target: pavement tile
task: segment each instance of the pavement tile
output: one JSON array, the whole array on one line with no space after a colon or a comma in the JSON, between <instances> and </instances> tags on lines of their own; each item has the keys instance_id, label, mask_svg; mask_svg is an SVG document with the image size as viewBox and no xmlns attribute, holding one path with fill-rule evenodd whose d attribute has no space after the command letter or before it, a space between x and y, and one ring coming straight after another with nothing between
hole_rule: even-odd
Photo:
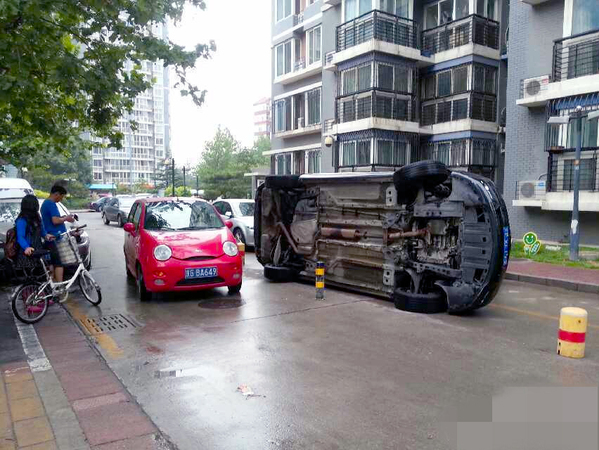
<instances>
[{"instance_id":1,"label":"pavement tile","mask_svg":"<svg viewBox=\"0 0 599 450\"><path fill-rule=\"evenodd\" d=\"M8 372L4 374L4 380L7 384L30 380L34 378L33 377L30 370L20 370L12 372Z\"/></svg>"},{"instance_id":2,"label":"pavement tile","mask_svg":"<svg viewBox=\"0 0 599 450\"><path fill-rule=\"evenodd\" d=\"M0 413L4 413L8 412L8 402L7 395L4 389L3 385L0 380Z\"/></svg>"},{"instance_id":3,"label":"pavement tile","mask_svg":"<svg viewBox=\"0 0 599 450\"><path fill-rule=\"evenodd\" d=\"M93 447L93 450L159 450L164 448L154 434L134 438L117 441Z\"/></svg>"},{"instance_id":4,"label":"pavement tile","mask_svg":"<svg viewBox=\"0 0 599 450\"><path fill-rule=\"evenodd\" d=\"M4 364L0 367L0 372L1 374L5 374L7 372L19 371L20 370L29 369L29 364L25 361L17 361L19 362L15 362Z\"/></svg>"},{"instance_id":5,"label":"pavement tile","mask_svg":"<svg viewBox=\"0 0 599 450\"><path fill-rule=\"evenodd\" d=\"M72 403L72 407L74 411L80 411L101 406L117 403L129 402L128 397L122 392L118 392L118 393L95 397L85 399L77 400Z\"/></svg>"},{"instance_id":6,"label":"pavement tile","mask_svg":"<svg viewBox=\"0 0 599 450\"><path fill-rule=\"evenodd\" d=\"M45 417L35 418L14 423L14 428L17 442L20 447L25 447L40 443L54 440L54 436L47 418Z\"/></svg>"},{"instance_id":7,"label":"pavement tile","mask_svg":"<svg viewBox=\"0 0 599 450\"><path fill-rule=\"evenodd\" d=\"M37 396L37 391L35 383L33 380L24 381L8 384L6 385L9 402L19 399L33 397Z\"/></svg>"},{"instance_id":8,"label":"pavement tile","mask_svg":"<svg viewBox=\"0 0 599 450\"><path fill-rule=\"evenodd\" d=\"M77 415L82 428L90 444L94 446L120 440L141 436L148 434L155 433L157 430L150 421L141 411L137 405L130 403L117 403L79 411Z\"/></svg>"},{"instance_id":9,"label":"pavement tile","mask_svg":"<svg viewBox=\"0 0 599 450\"><path fill-rule=\"evenodd\" d=\"M20 447L19 450L57 450L56 442L52 441L48 441L43 443L25 447Z\"/></svg>"},{"instance_id":10,"label":"pavement tile","mask_svg":"<svg viewBox=\"0 0 599 450\"><path fill-rule=\"evenodd\" d=\"M88 346L87 348L81 349L74 351L66 353L61 353L50 355L49 354L49 358L52 364L59 363L76 361L89 358L89 356L92 351Z\"/></svg>"},{"instance_id":11,"label":"pavement tile","mask_svg":"<svg viewBox=\"0 0 599 450\"><path fill-rule=\"evenodd\" d=\"M52 365L54 370L57 374L64 373L68 371L73 371L86 370L92 366L100 370L105 366L103 365L95 354L91 354L85 358L70 361L68 360L60 362L56 362L50 357L49 359Z\"/></svg>"},{"instance_id":12,"label":"pavement tile","mask_svg":"<svg viewBox=\"0 0 599 450\"><path fill-rule=\"evenodd\" d=\"M111 394L123 391L123 387L112 373L104 373L94 377L86 377L79 379L70 377L68 383L61 380L67 397L70 402L84 398L95 397L102 395Z\"/></svg>"},{"instance_id":13,"label":"pavement tile","mask_svg":"<svg viewBox=\"0 0 599 450\"><path fill-rule=\"evenodd\" d=\"M72 420L54 420L51 418L52 427L55 435L56 442L60 450L90 449L86 439L76 418Z\"/></svg>"},{"instance_id":14,"label":"pavement tile","mask_svg":"<svg viewBox=\"0 0 599 450\"><path fill-rule=\"evenodd\" d=\"M7 412L8 413L0 413L0 439L7 438L12 436L12 422L10 416L11 415Z\"/></svg>"},{"instance_id":15,"label":"pavement tile","mask_svg":"<svg viewBox=\"0 0 599 450\"><path fill-rule=\"evenodd\" d=\"M14 422L43 416L45 413L42 403L38 397L34 397L30 398L26 398L12 401L10 404L11 415Z\"/></svg>"},{"instance_id":16,"label":"pavement tile","mask_svg":"<svg viewBox=\"0 0 599 450\"><path fill-rule=\"evenodd\" d=\"M11 439L6 439L0 438L0 450L12 450L16 449L16 447L15 442Z\"/></svg>"}]
</instances>

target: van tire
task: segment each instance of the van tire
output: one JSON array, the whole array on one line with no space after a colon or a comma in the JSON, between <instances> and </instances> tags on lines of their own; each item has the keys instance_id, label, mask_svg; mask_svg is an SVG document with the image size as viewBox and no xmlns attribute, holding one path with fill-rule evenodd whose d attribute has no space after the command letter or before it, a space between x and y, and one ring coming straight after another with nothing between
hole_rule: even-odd
<instances>
[{"instance_id":1,"label":"van tire","mask_svg":"<svg viewBox=\"0 0 599 450\"><path fill-rule=\"evenodd\" d=\"M426 160L413 163L400 168L394 173L393 177L394 185L398 193L408 190L418 189L422 187L429 190L446 181L451 172L442 162Z\"/></svg>"},{"instance_id":2,"label":"van tire","mask_svg":"<svg viewBox=\"0 0 599 450\"><path fill-rule=\"evenodd\" d=\"M284 175L280 176L267 176L265 179L265 187L271 189L293 189L302 187L303 184L300 179L299 175Z\"/></svg>"},{"instance_id":3,"label":"van tire","mask_svg":"<svg viewBox=\"0 0 599 450\"><path fill-rule=\"evenodd\" d=\"M265 265L264 268L264 276L269 280L275 282L289 282L293 281L296 277L296 272L291 269L287 267L281 267L269 265Z\"/></svg>"},{"instance_id":4,"label":"van tire","mask_svg":"<svg viewBox=\"0 0 599 450\"><path fill-rule=\"evenodd\" d=\"M441 291L435 291L423 294L412 293L399 288L394 291L393 300L396 308L405 311L417 313L431 314L443 312L447 311L447 304L444 293Z\"/></svg>"}]
</instances>

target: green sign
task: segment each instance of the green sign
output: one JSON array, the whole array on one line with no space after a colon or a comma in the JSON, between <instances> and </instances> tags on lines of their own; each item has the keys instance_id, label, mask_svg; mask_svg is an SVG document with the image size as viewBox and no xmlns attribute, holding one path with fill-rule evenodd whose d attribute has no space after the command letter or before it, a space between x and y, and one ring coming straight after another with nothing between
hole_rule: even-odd
<instances>
[{"instance_id":1,"label":"green sign","mask_svg":"<svg viewBox=\"0 0 599 450\"><path fill-rule=\"evenodd\" d=\"M529 232L525 234L523 238L523 241L525 245L530 246L534 245L538 240L537 236L536 234L532 232Z\"/></svg>"}]
</instances>

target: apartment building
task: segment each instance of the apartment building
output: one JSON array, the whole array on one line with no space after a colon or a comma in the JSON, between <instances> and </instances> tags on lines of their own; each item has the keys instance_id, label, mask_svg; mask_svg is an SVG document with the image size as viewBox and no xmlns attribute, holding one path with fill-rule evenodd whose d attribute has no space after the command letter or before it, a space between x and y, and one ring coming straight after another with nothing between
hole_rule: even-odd
<instances>
[{"instance_id":1,"label":"apartment building","mask_svg":"<svg viewBox=\"0 0 599 450\"><path fill-rule=\"evenodd\" d=\"M93 179L95 184L122 184L129 185L143 182L153 185L155 181L156 172L162 161L170 155L169 145L170 139L169 95L170 84L168 68L164 68L160 62L154 63L144 60L140 70L148 80L155 80L153 87L137 97L132 112L120 118L118 126L124 136L121 149L111 148L104 148L98 145L92 149L92 157ZM153 26L153 33L166 39L168 38L167 27L159 24ZM132 131L130 125L131 120L137 121L137 131ZM133 64L130 60L127 64L127 70L133 70ZM88 135L87 139L94 139Z\"/></svg>"},{"instance_id":2,"label":"apartment building","mask_svg":"<svg viewBox=\"0 0 599 450\"><path fill-rule=\"evenodd\" d=\"M595 0L522 0L511 4L510 20L514 25L510 31L509 59L510 67L507 95L507 128L505 196L515 237L530 231L536 231L541 239L559 241L568 239L573 202L575 149L578 136L575 122L548 125L549 118L571 116L579 105L584 113L599 110L599 3ZM580 163L580 235L582 243L599 244L599 186L597 158L599 146L597 121L583 119L582 144L582 157Z\"/></svg>"},{"instance_id":3,"label":"apartment building","mask_svg":"<svg viewBox=\"0 0 599 450\"><path fill-rule=\"evenodd\" d=\"M505 87L507 76L506 33L508 8L506 0L274 0L272 36L273 65L272 70L273 122L271 161L271 174L290 174L324 172L392 170L408 163L425 159L437 159L457 170L471 170L502 181L505 105Z\"/></svg>"},{"instance_id":4,"label":"apartment building","mask_svg":"<svg viewBox=\"0 0 599 450\"><path fill-rule=\"evenodd\" d=\"M272 119L271 113L272 105L271 98L263 98L253 104L254 110L254 138L257 139L260 137L265 136L270 138L272 127L271 129Z\"/></svg>"}]
</instances>

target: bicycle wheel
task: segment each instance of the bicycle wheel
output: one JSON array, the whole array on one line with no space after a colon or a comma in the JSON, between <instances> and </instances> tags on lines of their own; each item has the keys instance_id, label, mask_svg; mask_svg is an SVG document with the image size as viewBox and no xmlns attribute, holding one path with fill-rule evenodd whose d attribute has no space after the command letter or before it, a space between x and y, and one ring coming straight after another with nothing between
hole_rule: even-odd
<instances>
[{"instance_id":1,"label":"bicycle wheel","mask_svg":"<svg viewBox=\"0 0 599 450\"><path fill-rule=\"evenodd\" d=\"M92 277L88 272L84 271L80 275L78 280L81 291L86 299L95 306L100 304L102 300L101 290L100 288Z\"/></svg>"},{"instance_id":2,"label":"bicycle wheel","mask_svg":"<svg viewBox=\"0 0 599 450\"><path fill-rule=\"evenodd\" d=\"M49 296L45 289L41 290L43 284L35 282L31 282L19 286L13 295L11 303L13 312L19 321L28 324L32 324L41 320L47 312Z\"/></svg>"}]
</instances>

